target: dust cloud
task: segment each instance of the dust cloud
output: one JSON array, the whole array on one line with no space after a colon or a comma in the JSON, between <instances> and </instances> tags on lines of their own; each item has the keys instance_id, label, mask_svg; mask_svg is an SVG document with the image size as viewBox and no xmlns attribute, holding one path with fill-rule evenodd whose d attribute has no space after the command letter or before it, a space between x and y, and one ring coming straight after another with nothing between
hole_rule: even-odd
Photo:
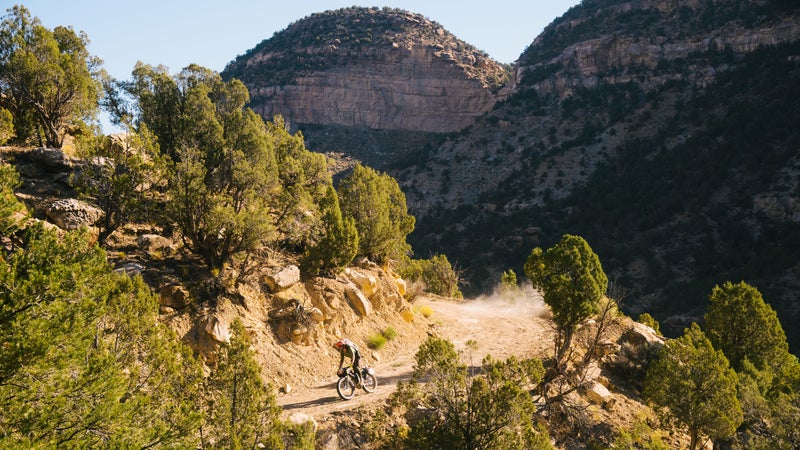
<instances>
[{"instance_id":1,"label":"dust cloud","mask_svg":"<svg viewBox=\"0 0 800 450\"><path fill-rule=\"evenodd\" d=\"M490 295L484 295L465 301L462 308L477 316L500 318L541 316L547 309L539 292L534 289L529 282L517 288L500 285L496 286Z\"/></svg>"}]
</instances>

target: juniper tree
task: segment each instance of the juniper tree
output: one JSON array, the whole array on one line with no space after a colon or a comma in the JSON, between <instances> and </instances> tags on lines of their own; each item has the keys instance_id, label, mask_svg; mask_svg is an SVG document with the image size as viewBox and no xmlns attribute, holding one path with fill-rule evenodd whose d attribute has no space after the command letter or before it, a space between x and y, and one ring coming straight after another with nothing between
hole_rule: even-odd
<instances>
[{"instance_id":1,"label":"juniper tree","mask_svg":"<svg viewBox=\"0 0 800 450\"><path fill-rule=\"evenodd\" d=\"M70 27L57 26L52 31L43 26L38 18L31 18L29 11L23 6L14 6L8 10L0 25L0 89L4 95L0 96L1 105L13 113L17 137L22 140L36 138L39 132L44 134L44 145L60 147L68 127L79 126L96 114L101 90L101 61L87 52L88 38L84 33L77 33Z\"/></svg>"},{"instance_id":2,"label":"juniper tree","mask_svg":"<svg viewBox=\"0 0 800 450\"><path fill-rule=\"evenodd\" d=\"M352 261L358 250L358 236L353 218L343 218L339 204L338 197L333 186L328 186L327 193L320 203L320 211L322 218L320 231L322 235L306 252L301 262L301 268L306 274L315 275L322 273L332 275L341 271Z\"/></svg>"},{"instance_id":3,"label":"juniper tree","mask_svg":"<svg viewBox=\"0 0 800 450\"><path fill-rule=\"evenodd\" d=\"M401 383L393 401L402 403L408 408L424 406L410 428L405 444L410 448L453 449L551 449L546 432L533 425L532 420L535 407L527 389L541 379L543 370L540 360L519 361L513 358L503 362L495 360L488 356L483 360L480 371L469 368L460 360L461 356L450 341L430 337L419 349L415 357L416 361L412 382Z\"/></svg>"},{"instance_id":4,"label":"juniper tree","mask_svg":"<svg viewBox=\"0 0 800 450\"><path fill-rule=\"evenodd\" d=\"M700 447L704 436L714 439L728 438L733 435L743 419L743 414L737 395L737 377L724 354L720 350L716 350L697 324L693 323L691 327L686 329L682 337L667 341L656 360L651 363L647 372L643 394L646 399L656 405L666 408L666 417L673 419L687 428L690 436L690 450L694 450Z\"/></svg>"},{"instance_id":5,"label":"juniper tree","mask_svg":"<svg viewBox=\"0 0 800 450\"><path fill-rule=\"evenodd\" d=\"M218 360L206 384L208 403L208 420L202 432L204 439L204 445L213 448L255 448L284 449L281 441L282 425L280 418L280 408L277 404L271 386L264 383L261 377L261 369L250 351L250 341L245 328L237 318L231 325L231 335L230 342L224 344L218 354Z\"/></svg>"},{"instance_id":6,"label":"juniper tree","mask_svg":"<svg viewBox=\"0 0 800 450\"><path fill-rule=\"evenodd\" d=\"M779 372L777 365L785 362L785 354L789 352L786 336L775 311L766 303L758 290L744 282L736 283L727 282L720 286L715 286L709 297L710 302L705 317L704 331L716 348L722 350L735 370L741 370L745 359L760 369L770 368L774 372Z\"/></svg>"},{"instance_id":7,"label":"juniper tree","mask_svg":"<svg viewBox=\"0 0 800 450\"><path fill-rule=\"evenodd\" d=\"M132 279L111 270L102 251L82 232L68 233L62 237L37 225L24 230L22 244L0 258L0 414L0 447L60 448L149 447L156 445L191 447L196 446L195 431L203 418L198 414L199 395L196 389L202 375L198 364L176 337L159 325L157 300L140 278Z\"/></svg>"},{"instance_id":8,"label":"juniper tree","mask_svg":"<svg viewBox=\"0 0 800 450\"><path fill-rule=\"evenodd\" d=\"M609 284L598 257L582 237L571 235L564 235L558 244L544 251L538 247L533 249L524 266L525 273L531 280L534 286L542 292L544 302L552 309L553 319L557 326L556 361L559 365L565 353L570 346L576 327L582 322L598 311Z\"/></svg>"},{"instance_id":9,"label":"juniper tree","mask_svg":"<svg viewBox=\"0 0 800 450\"><path fill-rule=\"evenodd\" d=\"M384 173L379 173L372 169L359 164L354 168L352 173L340 182L339 190L344 216L354 218L359 236L359 254L379 262L391 260L400 261L411 249L405 238L414 230L415 218L408 213L405 196L394 179Z\"/></svg>"}]
</instances>

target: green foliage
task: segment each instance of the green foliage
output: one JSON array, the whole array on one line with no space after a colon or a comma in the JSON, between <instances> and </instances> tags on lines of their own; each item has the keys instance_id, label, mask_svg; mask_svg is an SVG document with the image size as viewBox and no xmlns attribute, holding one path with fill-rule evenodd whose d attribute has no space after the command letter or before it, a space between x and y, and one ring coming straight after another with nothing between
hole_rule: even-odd
<instances>
[{"instance_id":1,"label":"green foliage","mask_svg":"<svg viewBox=\"0 0 800 450\"><path fill-rule=\"evenodd\" d=\"M216 366L207 380L208 420L202 434L209 437L204 446L215 448L254 448L283 449L282 440L283 426L280 420L280 407L277 405L271 385L264 384L261 377L261 369L249 349L251 344L245 328L237 318L231 325L231 339L219 352Z\"/></svg>"},{"instance_id":2,"label":"green foliage","mask_svg":"<svg viewBox=\"0 0 800 450\"><path fill-rule=\"evenodd\" d=\"M80 154L89 161L76 181L77 187L81 194L94 202L105 213L99 224L98 243L104 245L108 237L121 226L134 221L146 219L147 205L147 194L165 179L164 172L167 163L162 160L155 137L143 124L138 132L128 132L125 138L116 140L106 136L92 136L81 141L79 146Z\"/></svg>"},{"instance_id":3,"label":"green foliage","mask_svg":"<svg viewBox=\"0 0 800 450\"><path fill-rule=\"evenodd\" d=\"M28 216L27 208L18 200L14 194L14 189L20 185L19 174L10 166L0 163L0 237L9 237L23 226L24 219Z\"/></svg>"},{"instance_id":4,"label":"green foliage","mask_svg":"<svg viewBox=\"0 0 800 450\"><path fill-rule=\"evenodd\" d=\"M263 120L251 110L244 108L246 93L238 82L221 83L219 75L196 66L189 66L177 77L181 84L187 85L183 100L193 104L190 117L185 118L183 127L178 139L181 146L175 149L176 157L169 188L170 199L168 210L182 232L189 247L203 258L210 269L216 271L221 269L235 257L251 253L272 235L274 228L270 215L269 199L280 189L273 144L267 133Z\"/></svg>"},{"instance_id":5,"label":"green foliage","mask_svg":"<svg viewBox=\"0 0 800 450\"><path fill-rule=\"evenodd\" d=\"M660 326L657 320L648 313L641 313L637 319L637 322L648 326L653 329L656 333L660 335Z\"/></svg>"},{"instance_id":6,"label":"green foliage","mask_svg":"<svg viewBox=\"0 0 800 450\"><path fill-rule=\"evenodd\" d=\"M15 6L7 10L0 27L0 84L3 88L2 106L14 114L17 137L23 141L36 137L38 131L44 134L45 144L54 147L60 147L68 127L81 123L96 113L101 88L98 81L100 60L88 54L88 37L82 33L78 34L70 27L57 27L51 31L43 26L37 18L32 18L24 6Z\"/></svg>"},{"instance_id":7,"label":"green foliage","mask_svg":"<svg viewBox=\"0 0 800 450\"><path fill-rule=\"evenodd\" d=\"M413 381L407 384L400 383L395 399L410 409L418 405L425 405L421 416L411 423L405 445L410 448L448 449L453 448L488 449L542 449L551 448L546 432L537 427L531 422L535 406L527 389L541 379L543 369L540 360L517 361L514 357L504 362L494 360L487 356L482 363L482 371L479 375L462 363L452 343L446 340L431 337L418 349ZM424 385L418 382L426 379Z\"/></svg>"},{"instance_id":8,"label":"green foliage","mask_svg":"<svg viewBox=\"0 0 800 450\"><path fill-rule=\"evenodd\" d=\"M769 392L773 383L773 378L769 369L759 370L746 359L739 374L738 395L742 406L744 421L737 433L730 441L732 449L796 449L800 443L800 438L796 431L800 425L800 395L796 392L789 393L779 392L768 396L764 395Z\"/></svg>"},{"instance_id":9,"label":"green foliage","mask_svg":"<svg viewBox=\"0 0 800 450\"><path fill-rule=\"evenodd\" d=\"M403 260L403 264L399 268L399 273L405 280L413 282L418 281L424 283L426 291L447 297L458 298L464 297L459 288L460 278L459 272L453 268L446 255L442 254L437 254L428 259L414 259L407 257Z\"/></svg>"},{"instance_id":10,"label":"green foliage","mask_svg":"<svg viewBox=\"0 0 800 450\"><path fill-rule=\"evenodd\" d=\"M739 396L744 413L744 423L734 440L740 448L795 448L799 440L790 430L796 429L798 421L790 415L785 415L786 411L798 411L798 389L800 385L800 366L795 356L789 353L785 335L775 312L764 300L757 289L743 282L735 284L727 282L712 289L709 306L705 318L706 333L713 344L727 356L739 376Z\"/></svg>"},{"instance_id":11,"label":"green foliage","mask_svg":"<svg viewBox=\"0 0 800 450\"><path fill-rule=\"evenodd\" d=\"M13 117L12 113L7 109L0 106L0 145L4 145L7 141L15 136L14 128Z\"/></svg>"},{"instance_id":12,"label":"green foliage","mask_svg":"<svg viewBox=\"0 0 800 450\"><path fill-rule=\"evenodd\" d=\"M342 210L345 216L354 218L359 238L359 254L378 262L384 262L390 260L400 260L410 251L410 247L406 242L406 236L414 230L415 219L407 211L405 196L394 179L384 173L380 173L359 164L354 168L352 173L340 182L339 189Z\"/></svg>"},{"instance_id":13,"label":"green foliage","mask_svg":"<svg viewBox=\"0 0 800 450\"><path fill-rule=\"evenodd\" d=\"M533 249L524 266L525 273L531 280L535 287L542 290L545 303L552 308L555 322L561 329L572 330L581 322L597 311L598 305L608 287L608 281L597 256L582 237L570 235L564 235L559 243L543 252L539 247Z\"/></svg>"},{"instance_id":14,"label":"green foliage","mask_svg":"<svg viewBox=\"0 0 800 450\"><path fill-rule=\"evenodd\" d=\"M755 288L744 282L736 283L727 282L720 286L715 286L709 298L710 302L705 317L705 331L715 348L722 350L735 370L740 371L746 359L761 370L769 368L776 372L780 370L776 365L786 361L785 355L788 351L786 336L775 312L763 299L761 293Z\"/></svg>"},{"instance_id":15,"label":"green foliage","mask_svg":"<svg viewBox=\"0 0 800 450\"><path fill-rule=\"evenodd\" d=\"M368 347L372 349L379 350L384 347L387 341L387 338L381 334L372 334L367 337L367 341Z\"/></svg>"},{"instance_id":16,"label":"green foliage","mask_svg":"<svg viewBox=\"0 0 800 450\"><path fill-rule=\"evenodd\" d=\"M313 244L314 236L324 234L321 218L332 211L316 213L324 202L327 207L332 207L330 195L327 188L333 184L325 155L309 151L305 147L303 136L299 132L293 135L288 132L287 126L281 116L276 116L267 126L268 134L275 143L275 152L281 189L277 191L271 201L271 207L277 212L274 220L286 244L300 248ZM336 256L341 258L336 264L342 264L341 259L345 259L350 248L341 250L342 254ZM350 230L346 229L340 239L351 239ZM347 228L346 222L350 219L345 219L343 226ZM341 209L341 196L339 196L339 206Z\"/></svg>"},{"instance_id":17,"label":"green foliage","mask_svg":"<svg viewBox=\"0 0 800 450\"><path fill-rule=\"evenodd\" d=\"M658 450L668 450L669 446L663 441L659 432L652 429L643 419L634 423L629 430L624 430L618 433L614 441L613 448L617 449Z\"/></svg>"},{"instance_id":18,"label":"green foliage","mask_svg":"<svg viewBox=\"0 0 800 450\"><path fill-rule=\"evenodd\" d=\"M343 219L337 195L332 185L328 187L326 194L320 202L320 211L322 215L321 230L323 234L316 243L309 248L303 258L300 266L302 271L307 274L314 275L321 273L328 275L334 275L342 271L354 258L358 250L358 236L353 218Z\"/></svg>"},{"instance_id":19,"label":"green foliage","mask_svg":"<svg viewBox=\"0 0 800 450\"><path fill-rule=\"evenodd\" d=\"M201 373L196 362L176 338L158 324L157 301L140 279L132 279L112 271L103 252L91 244L85 233L69 233L62 239L38 225L25 230L25 238L21 246L0 257L0 406L0 447L75 448L171 446L195 446L194 433L202 418L197 412L197 389Z\"/></svg>"},{"instance_id":20,"label":"green foliage","mask_svg":"<svg viewBox=\"0 0 800 450\"><path fill-rule=\"evenodd\" d=\"M501 279L501 285L505 287L513 289L518 287L518 283L516 274L512 268L507 271L503 272Z\"/></svg>"},{"instance_id":21,"label":"green foliage","mask_svg":"<svg viewBox=\"0 0 800 450\"><path fill-rule=\"evenodd\" d=\"M384 337L389 341L393 340L397 337L398 333L397 333L396 329L390 326L383 330L381 334Z\"/></svg>"},{"instance_id":22,"label":"green foliage","mask_svg":"<svg viewBox=\"0 0 800 450\"><path fill-rule=\"evenodd\" d=\"M557 326L556 347L556 365L560 365L571 345L575 328L582 322L599 311L600 303L608 287L608 282L598 257L582 237L567 234L554 246L544 252L539 248L534 248L528 257L524 266L525 273L531 280L534 286L542 292L544 302L551 308L554 320Z\"/></svg>"},{"instance_id":23,"label":"green foliage","mask_svg":"<svg viewBox=\"0 0 800 450\"><path fill-rule=\"evenodd\" d=\"M736 374L722 352L714 349L711 343L696 323L691 325L680 338L668 341L658 357L648 368L643 394L645 398L659 406L668 408L668 415L687 427L691 438L690 450L699 448L704 435L714 439L731 437L743 420L743 415L736 391L738 380Z\"/></svg>"}]
</instances>

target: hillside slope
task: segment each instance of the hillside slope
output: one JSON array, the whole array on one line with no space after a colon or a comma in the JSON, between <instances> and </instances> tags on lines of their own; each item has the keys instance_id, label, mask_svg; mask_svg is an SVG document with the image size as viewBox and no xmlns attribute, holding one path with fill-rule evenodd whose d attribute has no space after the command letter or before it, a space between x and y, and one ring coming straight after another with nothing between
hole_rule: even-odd
<instances>
[{"instance_id":1,"label":"hillside slope","mask_svg":"<svg viewBox=\"0 0 800 450\"><path fill-rule=\"evenodd\" d=\"M521 55L508 82L506 70L423 17L400 10L353 8L316 14L295 23L241 56L226 69L225 76L242 78L251 90L255 108L266 116L279 112L305 133L309 149L340 153L392 174L399 181L418 226L409 238L418 256L445 253L463 272L468 296L488 291L509 267L522 274L522 264L533 246L550 246L565 232L584 236L600 256L631 314L648 311L661 320L667 333L680 333L689 322L701 319L707 296L714 284L742 279L757 286L778 311L785 324L800 317L797 282L799 272L798 113L800 10L795 2L783 0L626 0L590 0L573 7L544 30ZM788 331L793 350L800 348L800 330Z\"/></svg>"},{"instance_id":2,"label":"hillside slope","mask_svg":"<svg viewBox=\"0 0 800 450\"><path fill-rule=\"evenodd\" d=\"M532 247L552 245L564 232L582 235L590 242L620 291L628 312L649 311L666 324L665 331L678 334L690 321L700 319L713 284L743 279L757 286L778 311L784 325L799 318L798 297L800 206L798 153L800 113L800 16L796 7L786 2L744 1L678 3L663 1L592 1L575 7L547 28L518 60L516 93L456 138L431 152L419 166L396 172L419 223L412 237L415 249L444 251L465 269L471 290L486 290L509 266L519 270ZM800 347L800 331L788 331L794 352Z\"/></svg>"}]
</instances>

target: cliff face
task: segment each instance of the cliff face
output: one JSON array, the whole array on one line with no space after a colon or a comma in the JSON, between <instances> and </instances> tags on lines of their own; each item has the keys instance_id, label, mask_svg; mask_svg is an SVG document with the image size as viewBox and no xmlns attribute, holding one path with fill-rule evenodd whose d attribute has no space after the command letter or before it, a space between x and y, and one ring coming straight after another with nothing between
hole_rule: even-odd
<instances>
[{"instance_id":1,"label":"cliff face","mask_svg":"<svg viewBox=\"0 0 800 450\"><path fill-rule=\"evenodd\" d=\"M398 10L370 8L350 8L313 15L291 25L237 59L223 72L223 76L239 78L245 82L251 92L251 107L267 119L279 113L293 125L308 124L441 133L457 131L467 126L507 95L508 89L503 89L511 70L454 37L437 24L417 15Z\"/></svg>"},{"instance_id":2,"label":"cliff face","mask_svg":"<svg viewBox=\"0 0 800 450\"><path fill-rule=\"evenodd\" d=\"M364 127L387 130L403 130L433 132L450 132L460 130L490 109L499 97L481 84L480 80L467 77L461 69L441 53L425 47L398 48L365 50L356 56L362 63L302 74L289 85L258 86L251 90L255 111L267 118L281 113L289 123Z\"/></svg>"},{"instance_id":3,"label":"cliff face","mask_svg":"<svg viewBox=\"0 0 800 450\"><path fill-rule=\"evenodd\" d=\"M704 86L713 81L718 72L730 69L733 56L751 53L759 48L800 41L800 23L796 14L784 15L775 14L774 2L759 0L714 2L698 0L683 2L668 0L635 0L618 2L590 1L568 13L563 19L550 25L533 43L523 56L515 69L515 82L542 93L555 93L563 97L569 95L577 88L593 88L603 84L635 83L646 90L651 90L672 81L688 82L696 86Z\"/></svg>"}]
</instances>

